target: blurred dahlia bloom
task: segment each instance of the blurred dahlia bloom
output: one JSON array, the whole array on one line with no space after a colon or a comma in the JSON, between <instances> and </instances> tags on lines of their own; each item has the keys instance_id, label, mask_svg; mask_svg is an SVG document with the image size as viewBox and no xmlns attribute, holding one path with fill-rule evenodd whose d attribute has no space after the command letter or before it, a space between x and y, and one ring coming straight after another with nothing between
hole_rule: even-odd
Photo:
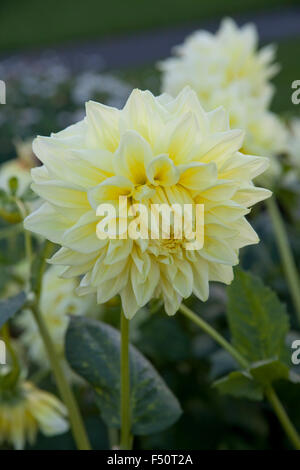
<instances>
[{"instance_id":1,"label":"blurred dahlia bloom","mask_svg":"<svg viewBox=\"0 0 300 470\"><path fill-rule=\"evenodd\" d=\"M70 372L64 358L64 339L69 321L69 315L84 315L89 311L92 299L80 297L75 293L76 283L76 279L63 279L58 276L62 273L62 268L58 266L53 266L48 269L43 277L40 304L40 310L52 339L54 346L59 357L63 362L66 373ZM47 370L50 366L42 338L31 311L25 310L16 318L16 324L21 328L22 332L20 339L22 343L26 346L30 359L41 367Z\"/></svg>"},{"instance_id":2,"label":"blurred dahlia bloom","mask_svg":"<svg viewBox=\"0 0 300 470\"><path fill-rule=\"evenodd\" d=\"M221 107L210 112L204 111L195 92L187 87L175 99L165 94L155 98L149 91L134 90L122 111L91 101L86 104L86 119L50 137L37 137L32 148L44 165L32 170L33 190L46 202L26 219L25 227L62 246L49 262L64 266L63 276L67 278L82 275L78 294L97 293L98 302L103 303L120 293L124 313L129 319L152 298L159 297L163 299L166 312L171 315L177 311L183 298L187 298L193 293L204 302L209 296L209 281L219 281L228 285L233 279L233 266L238 263L239 248L258 242L258 237L245 218L253 204L270 196L269 190L255 187L252 180L267 168L269 159L244 154L238 151L243 145L244 131L230 129L227 112ZM112 238L100 239L97 235L97 226L101 218L95 214L102 203L118 204L119 196L125 198L130 208L135 203L141 203L150 208L154 204L204 205L204 245L199 250L187 250L185 240L174 237L153 239Z\"/></svg>"},{"instance_id":3,"label":"blurred dahlia bloom","mask_svg":"<svg viewBox=\"0 0 300 470\"><path fill-rule=\"evenodd\" d=\"M64 433L68 430L67 413L65 406L52 394L41 390L35 387L35 385L27 381L21 381L14 390L0 390L0 444L5 443L11 445L17 450L23 449L27 441L32 445L35 441L38 430L47 436L51 436Z\"/></svg>"},{"instance_id":4,"label":"blurred dahlia bloom","mask_svg":"<svg viewBox=\"0 0 300 470\"><path fill-rule=\"evenodd\" d=\"M0 188L8 192L9 190L9 182L11 178L15 177L18 181L17 196L21 197L29 187L32 181L30 173L31 168L35 166L37 162L33 153L32 148L32 138L24 141L19 140L15 142L17 157L13 159L6 162L0 166Z\"/></svg>"},{"instance_id":5,"label":"blurred dahlia bloom","mask_svg":"<svg viewBox=\"0 0 300 470\"><path fill-rule=\"evenodd\" d=\"M221 105L225 107L229 113L231 126L245 129L246 133L243 150L248 153L270 156L275 155L285 150L286 140L287 135L284 127L279 118L268 110L274 91L270 79L278 72L279 66L273 63L275 56L275 50L272 44L258 50L258 34L254 25L248 24L239 28L232 19L227 18L223 20L219 29L215 35L203 30L198 31L189 36L182 45L175 48L175 56L160 63L159 67L162 72L162 91L176 96L184 86L189 85L195 90L204 108L210 110Z\"/></svg>"}]
</instances>

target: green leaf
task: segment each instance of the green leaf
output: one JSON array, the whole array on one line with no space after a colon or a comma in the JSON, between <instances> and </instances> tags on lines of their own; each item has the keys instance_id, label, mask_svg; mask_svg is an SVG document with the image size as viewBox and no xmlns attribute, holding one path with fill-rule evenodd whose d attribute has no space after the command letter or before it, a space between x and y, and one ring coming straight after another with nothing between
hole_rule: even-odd
<instances>
[{"instance_id":1,"label":"green leaf","mask_svg":"<svg viewBox=\"0 0 300 470\"><path fill-rule=\"evenodd\" d=\"M286 353L285 338L289 329L289 322L285 306L279 300L275 293L263 284L261 280L249 273L237 270L235 274L235 278L232 284L227 288L228 296L228 305L227 312L232 338L233 345L237 348L244 358L251 362L259 361L276 357L281 360L286 361Z\"/></svg>"},{"instance_id":2,"label":"green leaf","mask_svg":"<svg viewBox=\"0 0 300 470\"><path fill-rule=\"evenodd\" d=\"M139 349L145 354L159 364L165 361L177 361L187 359L191 347L189 338L179 323L175 318L170 319L165 315L160 314L150 315L152 316L147 315L147 320L142 323L139 328L139 336L136 343ZM166 347L166 337L172 338L172 348Z\"/></svg>"},{"instance_id":3,"label":"green leaf","mask_svg":"<svg viewBox=\"0 0 300 470\"><path fill-rule=\"evenodd\" d=\"M4 324L23 307L27 299L25 292L21 292L15 296L2 301L0 301L0 328Z\"/></svg>"},{"instance_id":4,"label":"green leaf","mask_svg":"<svg viewBox=\"0 0 300 470\"><path fill-rule=\"evenodd\" d=\"M251 365L249 371L254 379L258 382L264 386L281 379L289 380L290 376L290 371L288 366L276 358L272 359L259 361Z\"/></svg>"},{"instance_id":5,"label":"green leaf","mask_svg":"<svg viewBox=\"0 0 300 470\"><path fill-rule=\"evenodd\" d=\"M214 382L212 386L216 387L221 394L228 394L240 398L245 398L258 401L263 399L263 390L261 386L252 378L250 374L245 371L234 371L229 374L225 377Z\"/></svg>"},{"instance_id":6,"label":"green leaf","mask_svg":"<svg viewBox=\"0 0 300 470\"><path fill-rule=\"evenodd\" d=\"M120 335L119 331L104 323L91 319L80 317L71 317L66 337L66 356L71 366L78 374L89 382L96 391L97 399L103 418L107 425L113 427L120 427ZM179 402L147 359L134 347L130 345L131 404L132 432L136 435L144 435L158 432L172 425L179 417L181 413Z\"/></svg>"}]
</instances>

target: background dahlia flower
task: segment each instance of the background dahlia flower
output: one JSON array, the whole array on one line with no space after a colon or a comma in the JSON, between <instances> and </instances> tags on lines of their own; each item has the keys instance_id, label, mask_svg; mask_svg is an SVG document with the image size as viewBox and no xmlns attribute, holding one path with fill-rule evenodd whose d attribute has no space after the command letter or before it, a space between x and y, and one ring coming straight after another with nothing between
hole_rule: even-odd
<instances>
[{"instance_id":1,"label":"background dahlia flower","mask_svg":"<svg viewBox=\"0 0 300 470\"><path fill-rule=\"evenodd\" d=\"M245 218L253 204L268 197L271 192L254 186L252 180L268 167L268 158L246 155L239 152L243 144L244 131L230 129L226 112L221 108L208 112L204 111L194 91L187 87L174 99L165 94L156 98L148 91L133 90L122 111L91 101L86 104L86 119L50 137L38 137L34 142L34 151L44 166L32 169L33 189L46 202L26 219L25 227L48 238L62 247L51 259L50 263L64 265L63 277L67 278L82 275L78 293L83 294L97 292L98 303L104 303L114 296L120 294L125 315L130 318L153 297L162 297L167 314L175 314L182 300L193 293L204 302L208 297L210 280L229 284L233 277L232 267L238 263L239 248L258 242L258 237ZM129 206L137 201L147 205L155 203L204 204L204 246L198 250L187 250L185 239L99 239L95 231L101 218L95 214L99 204L110 202L117 205L120 195L125 196Z\"/></svg>"},{"instance_id":2,"label":"background dahlia flower","mask_svg":"<svg viewBox=\"0 0 300 470\"><path fill-rule=\"evenodd\" d=\"M275 89L269 80L278 72L278 65L273 63L275 52L274 46L270 45L258 50L258 34L254 25L248 24L239 28L232 19L227 18L223 20L219 29L215 35L204 30L197 31L187 38L183 44L174 49L175 56L160 63L159 67L162 72L162 91L175 96L187 85L191 86L196 92L204 109L209 110L221 105L229 111L231 126L246 129L246 134L243 148L246 153L256 153L268 156L273 156L285 150L287 135L284 125L276 115L268 110ZM276 175L276 163L271 168Z\"/></svg>"},{"instance_id":3,"label":"background dahlia flower","mask_svg":"<svg viewBox=\"0 0 300 470\"><path fill-rule=\"evenodd\" d=\"M69 426L66 418L67 412L65 407L53 394L41 390L35 387L31 382L25 381L21 381L14 391L4 389L0 391L0 444L4 443L13 445L15 449L23 449L27 440L32 445L35 441L38 430L47 436L52 436L57 434L61 434L67 431Z\"/></svg>"},{"instance_id":4,"label":"background dahlia flower","mask_svg":"<svg viewBox=\"0 0 300 470\"><path fill-rule=\"evenodd\" d=\"M18 181L17 196L21 197L29 187L32 181L30 173L31 168L35 166L37 162L32 151L32 138L24 141L19 140L15 142L17 156L13 159L6 162L0 166L0 188L9 193L9 182L11 178L15 177Z\"/></svg>"}]
</instances>

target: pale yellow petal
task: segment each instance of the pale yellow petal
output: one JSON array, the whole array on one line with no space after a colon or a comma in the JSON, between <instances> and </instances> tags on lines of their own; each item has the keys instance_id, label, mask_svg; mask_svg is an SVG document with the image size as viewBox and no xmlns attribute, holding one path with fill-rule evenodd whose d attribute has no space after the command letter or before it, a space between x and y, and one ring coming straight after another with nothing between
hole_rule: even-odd
<instances>
[{"instance_id":1,"label":"pale yellow petal","mask_svg":"<svg viewBox=\"0 0 300 470\"><path fill-rule=\"evenodd\" d=\"M121 139L119 147L114 158L115 174L121 175L129 179L133 184L140 185L147 183L146 169L152 158L152 151L149 143L134 130L130 130L125 132Z\"/></svg>"},{"instance_id":2,"label":"pale yellow petal","mask_svg":"<svg viewBox=\"0 0 300 470\"><path fill-rule=\"evenodd\" d=\"M166 155L160 155L151 161L147 167L146 171L147 177L150 183L154 185L169 186L174 185L178 182L179 178L179 171L176 167L171 159Z\"/></svg>"},{"instance_id":3,"label":"pale yellow petal","mask_svg":"<svg viewBox=\"0 0 300 470\"><path fill-rule=\"evenodd\" d=\"M104 105L90 100L86 105L87 125L88 126L87 141L91 148L104 149L114 152L118 146L120 137L118 124L119 122L120 111L115 108Z\"/></svg>"}]
</instances>

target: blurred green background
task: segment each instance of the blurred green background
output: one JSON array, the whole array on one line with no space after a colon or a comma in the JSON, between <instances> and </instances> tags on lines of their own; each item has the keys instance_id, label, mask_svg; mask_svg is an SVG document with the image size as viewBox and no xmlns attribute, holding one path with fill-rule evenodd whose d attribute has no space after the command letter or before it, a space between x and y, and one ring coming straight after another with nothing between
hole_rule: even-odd
<instances>
[{"instance_id":1,"label":"blurred green background","mask_svg":"<svg viewBox=\"0 0 300 470\"><path fill-rule=\"evenodd\" d=\"M0 50L14 48L55 44L66 41L83 40L142 30L188 23L195 23L200 20L243 13L255 12L300 4L298 0L213 0L206 2L195 0L169 0L155 1L133 0L114 0L110 1L88 0L83 1L73 0L53 0L49 1L31 0L1 0L0 9Z\"/></svg>"}]
</instances>

